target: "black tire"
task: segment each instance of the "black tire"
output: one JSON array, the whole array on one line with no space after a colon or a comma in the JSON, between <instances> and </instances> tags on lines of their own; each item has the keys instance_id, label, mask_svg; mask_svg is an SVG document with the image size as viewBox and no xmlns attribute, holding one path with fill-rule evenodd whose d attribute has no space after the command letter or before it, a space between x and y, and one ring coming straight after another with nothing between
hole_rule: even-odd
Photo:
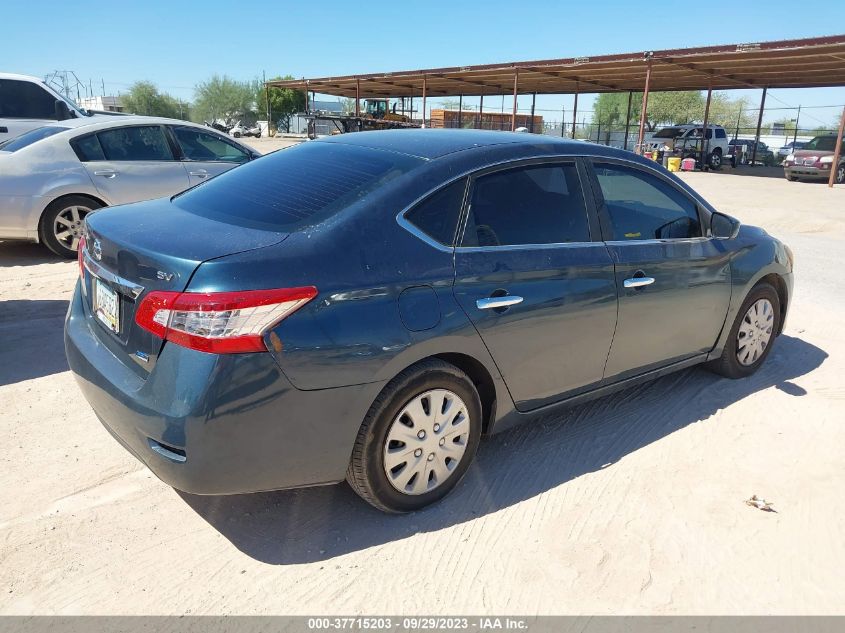
<instances>
[{"instance_id":1,"label":"black tire","mask_svg":"<svg viewBox=\"0 0 845 633\"><path fill-rule=\"evenodd\" d=\"M708 165L710 169L716 171L721 169L723 162L722 151L718 148L713 150L710 154L708 158Z\"/></svg>"},{"instance_id":2,"label":"black tire","mask_svg":"<svg viewBox=\"0 0 845 633\"><path fill-rule=\"evenodd\" d=\"M845 184L845 163L842 163L838 166L834 180L835 184Z\"/></svg>"},{"instance_id":3,"label":"black tire","mask_svg":"<svg viewBox=\"0 0 845 633\"><path fill-rule=\"evenodd\" d=\"M735 379L749 376L758 370L769 354L772 348L779 331L781 317L780 300L777 291L769 283L761 282L750 291L742 305L732 326L724 349L721 357L706 364L707 368L716 373L729 378ZM761 299L767 299L771 304L773 311L771 326L771 335L764 350L752 364L744 365L739 362L738 355L738 336L740 327L751 306Z\"/></svg>"},{"instance_id":4,"label":"black tire","mask_svg":"<svg viewBox=\"0 0 845 633\"><path fill-rule=\"evenodd\" d=\"M480 399L475 386L465 373L453 365L437 359L431 359L417 364L405 370L388 383L373 403L362 424L356 439L347 473L347 480L355 492L374 507L387 513L403 513L418 510L443 498L453 489L465 474L476 453L480 439L482 426L481 418L482 410ZM389 432L395 419L413 399L432 389L447 389L462 399L467 409L469 420L469 435L463 455L447 479L428 492L416 495L400 492L389 480L384 467L384 452Z\"/></svg>"},{"instance_id":5,"label":"black tire","mask_svg":"<svg viewBox=\"0 0 845 633\"><path fill-rule=\"evenodd\" d=\"M73 238L77 238L81 235L82 221L87 214L94 210L103 207L100 203L90 198L77 195L68 195L55 200L48 205L42 214L39 224L39 235L41 242L47 246L52 252L62 257L70 259L77 256L76 248L71 248ZM57 230L57 222L60 215L75 226L66 226L71 235L67 237L61 237L62 231ZM72 210L75 208L80 220L78 223L73 220Z\"/></svg>"},{"instance_id":6,"label":"black tire","mask_svg":"<svg viewBox=\"0 0 845 633\"><path fill-rule=\"evenodd\" d=\"M798 181L798 177L787 174L785 174L785 178L789 181L791 182L795 182Z\"/></svg>"},{"instance_id":7,"label":"black tire","mask_svg":"<svg viewBox=\"0 0 845 633\"><path fill-rule=\"evenodd\" d=\"M234 132L233 135L234 138L239 138L241 137L241 133L239 132Z\"/></svg>"}]
</instances>

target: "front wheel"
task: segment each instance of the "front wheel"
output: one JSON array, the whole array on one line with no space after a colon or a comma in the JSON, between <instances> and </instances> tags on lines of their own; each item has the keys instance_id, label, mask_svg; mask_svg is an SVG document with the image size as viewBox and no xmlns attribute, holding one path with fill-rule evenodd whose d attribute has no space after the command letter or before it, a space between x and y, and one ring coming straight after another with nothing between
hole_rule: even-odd
<instances>
[{"instance_id":1,"label":"front wheel","mask_svg":"<svg viewBox=\"0 0 845 633\"><path fill-rule=\"evenodd\" d=\"M734 379L748 376L756 372L769 354L780 327L780 301L777 291L768 283L760 283L751 290L740 309L729 335L721 357L708 363L708 368L721 375Z\"/></svg>"},{"instance_id":2,"label":"front wheel","mask_svg":"<svg viewBox=\"0 0 845 633\"><path fill-rule=\"evenodd\" d=\"M476 388L464 372L449 363L433 359L418 364L401 373L388 384L372 405L358 433L347 473L347 479L351 486L365 501L385 512L400 513L418 510L443 498L455 487L465 473L474 457L480 440L482 407Z\"/></svg>"},{"instance_id":3,"label":"front wheel","mask_svg":"<svg viewBox=\"0 0 845 633\"><path fill-rule=\"evenodd\" d=\"M80 196L68 196L54 201L47 206L41 218L39 229L40 238L47 247L56 254L69 259L76 257L79 240L82 235L83 220L93 210L102 206L91 199Z\"/></svg>"},{"instance_id":4,"label":"front wheel","mask_svg":"<svg viewBox=\"0 0 845 633\"><path fill-rule=\"evenodd\" d=\"M845 184L845 163L843 163L838 166L835 176L835 182L838 184Z\"/></svg>"}]
</instances>

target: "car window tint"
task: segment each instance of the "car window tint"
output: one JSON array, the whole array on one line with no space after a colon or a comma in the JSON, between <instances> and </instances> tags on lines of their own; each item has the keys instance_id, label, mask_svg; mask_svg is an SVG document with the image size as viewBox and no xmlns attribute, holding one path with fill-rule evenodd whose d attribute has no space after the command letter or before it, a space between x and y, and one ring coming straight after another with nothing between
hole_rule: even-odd
<instances>
[{"instance_id":1,"label":"car window tint","mask_svg":"<svg viewBox=\"0 0 845 633\"><path fill-rule=\"evenodd\" d=\"M113 161L154 161L173 160L173 156L161 126L136 126L98 132L97 135L106 160Z\"/></svg>"},{"instance_id":2,"label":"car window tint","mask_svg":"<svg viewBox=\"0 0 845 633\"><path fill-rule=\"evenodd\" d=\"M174 132L185 157L190 160L197 161L216 161L238 163L246 162L249 158L247 153L218 136L204 131L186 127L175 127Z\"/></svg>"},{"instance_id":3,"label":"car window tint","mask_svg":"<svg viewBox=\"0 0 845 633\"><path fill-rule=\"evenodd\" d=\"M591 240L585 204L575 163L562 165L548 165L524 167L497 172L477 178L474 184L470 209L462 246L489 246L581 242Z\"/></svg>"},{"instance_id":4,"label":"car window tint","mask_svg":"<svg viewBox=\"0 0 845 633\"><path fill-rule=\"evenodd\" d=\"M612 231L611 239L620 241L656 239L675 239L701 236L700 222L695 204L678 190L658 177L640 170L613 164L596 162L594 167L611 225Z\"/></svg>"},{"instance_id":5,"label":"car window tint","mask_svg":"<svg viewBox=\"0 0 845 633\"><path fill-rule=\"evenodd\" d=\"M316 141L275 152L225 173L174 198L174 204L194 214L237 225L274 230L290 231L319 222L366 198L373 191L424 163L422 159L403 154L335 143Z\"/></svg>"},{"instance_id":6,"label":"car window tint","mask_svg":"<svg viewBox=\"0 0 845 633\"><path fill-rule=\"evenodd\" d=\"M716 138L722 139L726 138L726 133L724 129L720 128L716 128L715 134Z\"/></svg>"},{"instance_id":7,"label":"car window tint","mask_svg":"<svg viewBox=\"0 0 845 633\"><path fill-rule=\"evenodd\" d=\"M106 159L96 134L91 134L71 141L71 146L80 161L86 162L91 161L102 161Z\"/></svg>"},{"instance_id":8,"label":"car window tint","mask_svg":"<svg viewBox=\"0 0 845 633\"><path fill-rule=\"evenodd\" d=\"M454 245L454 239L466 185L466 179L463 178L441 189L418 204L406 214L405 218L415 226L439 243L449 246Z\"/></svg>"},{"instance_id":9,"label":"car window tint","mask_svg":"<svg viewBox=\"0 0 845 633\"><path fill-rule=\"evenodd\" d=\"M27 81L0 79L0 118L46 119L55 120L55 104L56 98L37 84Z\"/></svg>"},{"instance_id":10,"label":"car window tint","mask_svg":"<svg viewBox=\"0 0 845 633\"><path fill-rule=\"evenodd\" d=\"M70 128L55 126L46 126L31 130L21 135L7 141L0 143L0 151L15 152L43 139L67 130Z\"/></svg>"}]
</instances>

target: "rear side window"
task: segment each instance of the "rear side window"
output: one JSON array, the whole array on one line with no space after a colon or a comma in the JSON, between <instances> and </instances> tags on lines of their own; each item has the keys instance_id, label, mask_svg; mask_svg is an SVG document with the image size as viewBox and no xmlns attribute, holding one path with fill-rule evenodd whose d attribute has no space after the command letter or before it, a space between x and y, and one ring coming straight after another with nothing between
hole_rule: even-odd
<instances>
[{"instance_id":1,"label":"rear side window","mask_svg":"<svg viewBox=\"0 0 845 633\"><path fill-rule=\"evenodd\" d=\"M405 219L436 241L447 246L453 245L462 203L466 187L466 179L462 178L457 181L441 189L418 204L405 215Z\"/></svg>"},{"instance_id":2,"label":"rear side window","mask_svg":"<svg viewBox=\"0 0 845 633\"><path fill-rule=\"evenodd\" d=\"M31 130L15 138L6 141L0 144L0 151L13 152L24 148L34 143L43 139L67 130L69 128L54 126L46 126Z\"/></svg>"},{"instance_id":3,"label":"rear side window","mask_svg":"<svg viewBox=\"0 0 845 633\"><path fill-rule=\"evenodd\" d=\"M572 163L523 167L497 172L477 178L474 184L462 246L471 247L582 242L590 241L590 235L587 214L576 166Z\"/></svg>"},{"instance_id":4,"label":"rear side window","mask_svg":"<svg viewBox=\"0 0 845 633\"><path fill-rule=\"evenodd\" d=\"M192 128L184 127L175 127L174 133L184 155L188 160L197 161L227 162L236 163L246 162L249 158L247 153L217 135Z\"/></svg>"},{"instance_id":5,"label":"rear side window","mask_svg":"<svg viewBox=\"0 0 845 633\"><path fill-rule=\"evenodd\" d=\"M80 161L84 162L93 161L101 161L106 160L97 136L94 134L72 140L70 144Z\"/></svg>"},{"instance_id":6,"label":"rear side window","mask_svg":"<svg viewBox=\"0 0 845 633\"><path fill-rule=\"evenodd\" d=\"M726 133L724 129L722 128L716 128L715 133L715 137L718 139L722 139L726 138Z\"/></svg>"},{"instance_id":7,"label":"rear side window","mask_svg":"<svg viewBox=\"0 0 845 633\"><path fill-rule=\"evenodd\" d=\"M228 223L269 230L290 231L321 221L365 198L370 193L423 163L422 159L402 154L334 143L317 141L278 151L229 171L201 185L174 197L173 202L182 209L195 214Z\"/></svg>"},{"instance_id":8,"label":"rear side window","mask_svg":"<svg viewBox=\"0 0 845 633\"><path fill-rule=\"evenodd\" d=\"M594 167L612 229L611 240L624 241L659 239L679 239L702 236L696 205L688 197L658 177L640 170L613 164L596 162Z\"/></svg>"},{"instance_id":9,"label":"rear side window","mask_svg":"<svg viewBox=\"0 0 845 633\"><path fill-rule=\"evenodd\" d=\"M103 131L96 133L106 160L111 161L158 161L173 160L173 156L163 130L160 126L135 126Z\"/></svg>"},{"instance_id":10,"label":"rear side window","mask_svg":"<svg viewBox=\"0 0 845 633\"><path fill-rule=\"evenodd\" d=\"M0 79L0 118L42 119L55 120L55 104L56 98L40 86L32 82L6 79Z\"/></svg>"}]
</instances>

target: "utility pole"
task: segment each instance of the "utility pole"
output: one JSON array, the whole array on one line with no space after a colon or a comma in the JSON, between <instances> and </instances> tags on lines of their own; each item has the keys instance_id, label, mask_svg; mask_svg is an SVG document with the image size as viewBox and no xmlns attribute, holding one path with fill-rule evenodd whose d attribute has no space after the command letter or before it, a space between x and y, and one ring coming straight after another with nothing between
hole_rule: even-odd
<instances>
[{"instance_id":1,"label":"utility pole","mask_svg":"<svg viewBox=\"0 0 845 633\"><path fill-rule=\"evenodd\" d=\"M795 126L793 140L793 150L794 152L795 147L794 147L797 140L797 135L800 118L801 105L799 103L797 114L795 121Z\"/></svg>"}]
</instances>

